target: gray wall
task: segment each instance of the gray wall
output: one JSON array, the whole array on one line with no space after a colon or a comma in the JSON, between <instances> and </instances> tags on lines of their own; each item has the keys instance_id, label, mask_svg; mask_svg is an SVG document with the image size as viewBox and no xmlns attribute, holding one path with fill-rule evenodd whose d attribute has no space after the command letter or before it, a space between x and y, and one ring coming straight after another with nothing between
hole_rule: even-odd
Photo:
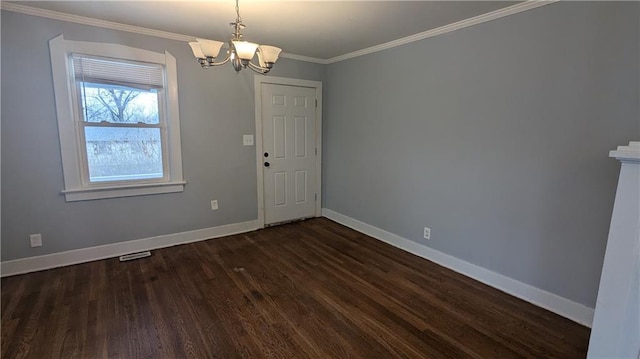
<instances>
[{"instance_id":1,"label":"gray wall","mask_svg":"<svg viewBox=\"0 0 640 359\"><path fill-rule=\"evenodd\" d=\"M257 218L255 147L242 146L242 135L255 133L253 81L253 73L244 70L237 76L230 66L207 70L200 69L186 43L81 25L2 11L1 26L2 55L1 60L2 91L1 108L1 131L2 261L130 240L253 220ZM61 33L69 40L117 43L160 52L167 50L177 58L184 177L187 183L185 191L181 193L66 203L60 192L63 188L63 181L48 41ZM282 59L271 75L322 81L324 73L324 66ZM42 233L44 246L30 249L28 234ZM214 212L210 210L210 199L218 199L220 209Z\"/></svg>"},{"instance_id":2,"label":"gray wall","mask_svg":"<svg viewBox=\"0 0 640 359\"><path fill-rule=\"evenodd\" d=\"M620 163L608 157L608 151L639 137L639 3L562 2L370 55L332 64L327 67L325 91L323 194L325 207L504 275L592 307L595 302ZM431 241L421 239L424 225L432 228Z\"/></svg>"}]
</instances>

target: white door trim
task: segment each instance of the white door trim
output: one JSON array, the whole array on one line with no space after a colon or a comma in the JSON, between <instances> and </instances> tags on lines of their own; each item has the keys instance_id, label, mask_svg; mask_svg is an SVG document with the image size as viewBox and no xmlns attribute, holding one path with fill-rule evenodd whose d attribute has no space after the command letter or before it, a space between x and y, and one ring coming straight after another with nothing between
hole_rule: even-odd
<instances>
[{"instance_id":1,"label":"white door trim","mask_svg":"<svg viewBox=\"0 0 640 359\"><path fill-rule=\"evenodd\" d=\"M262 129L262 99L261 88L264 83L271 84L295 86L301 87L314 88L317 102L316 111L315 131L317 152L316 161L316 191L317 195L315 216L320 218L322 206L321 202L322 194L321 176L322 150L322 82L318 81L255 75L254 80L255 114L255 120L256 130L255 135L256 157L258 218L257 223L260 228L264 228L265 224L264 199L264 189L263 185L264 181Z\"/></svg>"}]
</instances>

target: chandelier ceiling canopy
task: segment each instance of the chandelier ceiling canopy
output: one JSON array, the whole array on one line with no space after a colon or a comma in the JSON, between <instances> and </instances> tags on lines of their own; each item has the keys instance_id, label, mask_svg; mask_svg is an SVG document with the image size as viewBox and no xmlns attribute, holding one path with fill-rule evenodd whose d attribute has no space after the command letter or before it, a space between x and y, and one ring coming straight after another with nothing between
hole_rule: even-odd
<instances>
[{"instance_id":1,"label":"chandelier ceiling canopy","mask_svg":"<svg viewBox=\"0 0 640 359\"><path fill-rule=\"evenodd\" d=\"M255 72L262 74L268 73L273 67L282 49L277 47L248 42L243 40L243 36L241 32L245 27L240 16L238 0L236 0L236 21L229 24L234 29L231 38L228 42L228 49L223 59L219 59L222 46L225 44L224 42L199 38L189 44L197 60L203 68L208 68L212 66L218 66L230 62L237 73L244 68L249 68ZM252 60L257 53L258 64L254 64Z\"/></svg>"}]
</instances>

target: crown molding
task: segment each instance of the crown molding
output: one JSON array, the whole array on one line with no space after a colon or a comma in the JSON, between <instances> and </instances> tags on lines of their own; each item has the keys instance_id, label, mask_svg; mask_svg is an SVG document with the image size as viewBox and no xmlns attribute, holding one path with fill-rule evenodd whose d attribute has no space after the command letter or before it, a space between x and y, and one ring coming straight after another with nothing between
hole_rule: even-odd
<instances>
[{"instance_id":1,"label":"crown molding","mask_svg":"<svg viewBox=\"0 0 640 359\"><path fill-rule=\"evenodd\" d=\"M19 13L74 23L109 29L122 31L163 38L172 40L185 41L194 41L195 37L142 27L103 20L59 12L26 6L18 4L5 2L0 2L0 9Z\"/></svg>"},{"instance_id":2,"label":"crown molding","mask_svg":"<svg viewBox=\"0 0 640 359\"><path fill-rule=\"evenodd\" d=\"M300 61L322 64L329 64L381 51L457 30L543 6L554 3L560 0L529 0L508 7L423 32L353 52L326 59L311 57L283 52L280 57ZM0 2L0 9L8 11L68 22L104 28L180 41L194 41L195 37L191 36L109 21L48 10L7 2Z\"/></svg>"},{"instance_id":3,"label":"crown molding","mask_svg":"<svg viewBox=\"0 0 640 359\"><path fill-rule=\"evenodd\" d=\"M453 23L402 38L346 54L341 55L325 60L325 64L330 64L396 47L425 39L475 25L536 8L557 2L558 0L529 0L514 5Z\"/></svg>"},{"instance_id":4,"label":"crown molding","mask_svg":"<svg viewBox=\"0 0 640 359\"><path fill-rule=\"evenodd\" d=\"M319 58L311 57L300 55L288 53L281 53L279 57L284 58L300 61L315 63L320 64L327 64L329 63L327 59L323 59Z\"/></svg>"}]
</instances>

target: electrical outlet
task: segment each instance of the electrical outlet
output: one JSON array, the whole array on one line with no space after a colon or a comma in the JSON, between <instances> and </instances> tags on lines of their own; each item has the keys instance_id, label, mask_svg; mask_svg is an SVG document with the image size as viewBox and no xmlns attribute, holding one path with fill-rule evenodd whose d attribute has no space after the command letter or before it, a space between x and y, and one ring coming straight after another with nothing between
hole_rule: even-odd
<instances>
[{"instance_id":1,"label":"electrical outlet","mask_svg":"<svg viewBox=\"0 0 640 359\"><path fill-rule=\"evenodd\" d=\"M430 239L431 229L428 227L424 227L424 231L423 235L425 239L429 240Z\"/></svg>"},{"instance_id":2,"label":"electrical outlet","mask_svg":"<svg viewBox=\"0 0 640 359\"><path fill-rule=\"evenodd\" d=\"M30 237L30 243L31 247L41 247L42 245L42 238L41 234L31 234Z\"/></svg>"},{"instance_id":3,"label":"electrical outlet","mask_svg":"<svg viewBox=\"0 0 640 359\"><path fill-rule=\"evenodd\" d=\"M212 200L211 203L211 210L217 210L218 208L218 201L216 200Z\"/></svg>"}]
</instances>

